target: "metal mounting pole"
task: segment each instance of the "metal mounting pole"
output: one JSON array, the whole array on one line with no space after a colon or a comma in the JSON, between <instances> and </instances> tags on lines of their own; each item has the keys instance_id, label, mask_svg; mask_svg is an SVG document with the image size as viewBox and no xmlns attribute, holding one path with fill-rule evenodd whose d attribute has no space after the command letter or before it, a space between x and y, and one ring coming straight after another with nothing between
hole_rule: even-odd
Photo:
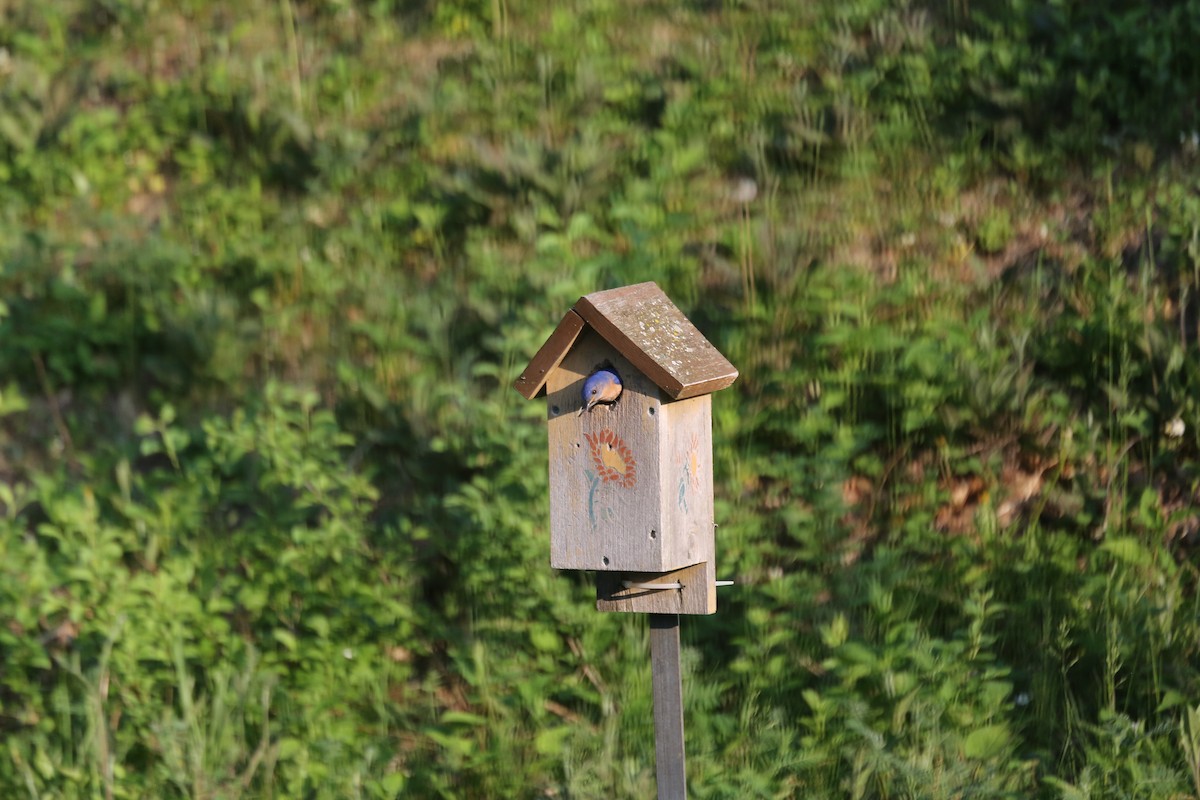
<instances>
[{"instance_id":1,"label":"metal mounting pole","mask_svg":"<svg viewBox=\"0 0 1200 800\"><path fill-rule=\"evenodd\" d=\"M651 613L649 618L656 747L656 764L658 791L658 800L686 800L686 782L681 664L680 658L679 615Z\"/></svg>"}]
</instances>

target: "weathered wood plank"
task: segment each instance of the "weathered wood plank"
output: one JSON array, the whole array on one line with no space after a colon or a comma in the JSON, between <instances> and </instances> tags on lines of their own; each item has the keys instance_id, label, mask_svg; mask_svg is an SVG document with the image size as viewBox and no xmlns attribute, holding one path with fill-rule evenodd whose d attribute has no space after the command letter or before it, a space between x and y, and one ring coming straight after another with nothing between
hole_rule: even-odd
<instances>
[{"instance_id":1,"label":"weathered wood plank","mask_svg":"<svg viewBox=\"0 0 1200 800\"><path fill-rule=\"evenodd\" d=\"M711 427L711 395L702 395L682 400L663 403L657 415L661 432L660 455L661 536L664 541L664 570L714 560L714 520Z\"/></svg>"},{"instance_id":2,"label":"weathered wood plank","mask_svg":"<svg viewBox=\"0 0 1200 800\"><path fill-rule=\"evenodd\" d=\"M699 615L716 613L715 565L710 561L667 572L596 572L597 610L607 612L620 612ZM683 588L667 590L627 588L623 585L627 581L639 584L662 584L679 583Z\"/></svg>"},{"instance_id":3,"label":"weathered wood plank","mask_svg":"<svg viewBox=\"0 0 1200 800\"><path fill-rule=\"evenodd\" d=\"M574 310L569 310L551 335L542 346L522 373L514 382L514 388L527 399L532 399L537 396L545 385L549 375L560 363L577 338L584 325L583 319Z\"/></svg>"},{"instance_id":4,"label":"weathered wood plank","mask_svg":"<svg viewBox=\"0 0 1200 800\"><path fill-rule=\"evenodd\" d=\"M559 569L658 571L685 565L667 561L661 501L662 399L658 387L593 330L585 329L547 383L548 438L550 471L551 565ZM624 389L614 405L601 404L580 415L583 381L599 367L610 368L621 377Z\"/></svg>"},{"instance_id":5,"label":"weathered wood plank","mask_svg":"<svg viewBox=\"0 0 1200 800\"><path fill-rule=\"evenodd\" d=\"M672 614L651 614L649 619L656 749L657 797L661 800L686 800L686 771L680 641L679 634L680 616Z\"/></svg>"}]
</instances>

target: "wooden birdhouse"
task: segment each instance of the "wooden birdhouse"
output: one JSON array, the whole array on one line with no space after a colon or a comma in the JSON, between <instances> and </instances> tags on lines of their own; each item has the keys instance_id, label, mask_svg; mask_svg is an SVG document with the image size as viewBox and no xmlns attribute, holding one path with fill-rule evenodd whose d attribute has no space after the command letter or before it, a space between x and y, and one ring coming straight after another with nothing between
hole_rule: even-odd
<instances>
[{"instance_id":1,"label":"wooden birdhouse","mask_svg":"<svg viewBox=\"0 0 1200 800\"><path fill-rule=\"evenodd\" d=\"M663 613L713 613L715 609L714 525L711 426L711 393L730 386L739 374L653 282L584 295L566 315L514 384L526 399L546 395L549 442L551 565L554 569L597 570L598 609Z\"/></svg>"}]
</instances>

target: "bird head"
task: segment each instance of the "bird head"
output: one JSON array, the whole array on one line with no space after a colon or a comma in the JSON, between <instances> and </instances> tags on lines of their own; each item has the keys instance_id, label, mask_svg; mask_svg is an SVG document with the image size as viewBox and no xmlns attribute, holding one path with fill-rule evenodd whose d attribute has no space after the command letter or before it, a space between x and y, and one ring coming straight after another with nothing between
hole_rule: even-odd
<instances>
[{"instance_id":1,"label":"bird head","mask_svg":"<svg viewBox=\"0 0 1200 800\"><path fill-rule=\"evenodd\" d=\"M622 384L620 378L615 372L605 369L600 369L591 374L585 381L582 392L582 399L583 405L577 415L586 410L590 411L597 403L612 403L618 398L622 390Z\"/></svg>"}]
</instances>

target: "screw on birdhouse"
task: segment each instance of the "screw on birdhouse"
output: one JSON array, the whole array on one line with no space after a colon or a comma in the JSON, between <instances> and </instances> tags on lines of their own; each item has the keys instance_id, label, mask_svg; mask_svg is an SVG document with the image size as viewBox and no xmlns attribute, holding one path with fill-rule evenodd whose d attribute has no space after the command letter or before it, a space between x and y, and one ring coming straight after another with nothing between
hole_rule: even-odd
<instances>
[{"instance_id":1,"label":"screw on birdhouse","mask_svg":"<svg viewBox=\"0 0 1200 800\"><path fill-rule=\"evenodd\" d=\"M682 590L685 586L680 582L660 583L627 581L622 581L622 585L627 589L633 589L653 591L668 590ZM725 587L734 585L736 581L730 580L718 580L714 582L716 587Z\"/></svg>"},{"instance_id":2,"label":"screw on birdhouse","mask_svg":"<svg viewBox=\"0 0 1200 800\"><path fill-rule=\"evenodd\" d=\"M576 415L580 415L585 411L589 411L599 403L611 404L617 400L623 389L621 379L614 371L606 369L598 369L589 376L585 382L582 391L582 405Z\"/></svg>"}]
</instances>

